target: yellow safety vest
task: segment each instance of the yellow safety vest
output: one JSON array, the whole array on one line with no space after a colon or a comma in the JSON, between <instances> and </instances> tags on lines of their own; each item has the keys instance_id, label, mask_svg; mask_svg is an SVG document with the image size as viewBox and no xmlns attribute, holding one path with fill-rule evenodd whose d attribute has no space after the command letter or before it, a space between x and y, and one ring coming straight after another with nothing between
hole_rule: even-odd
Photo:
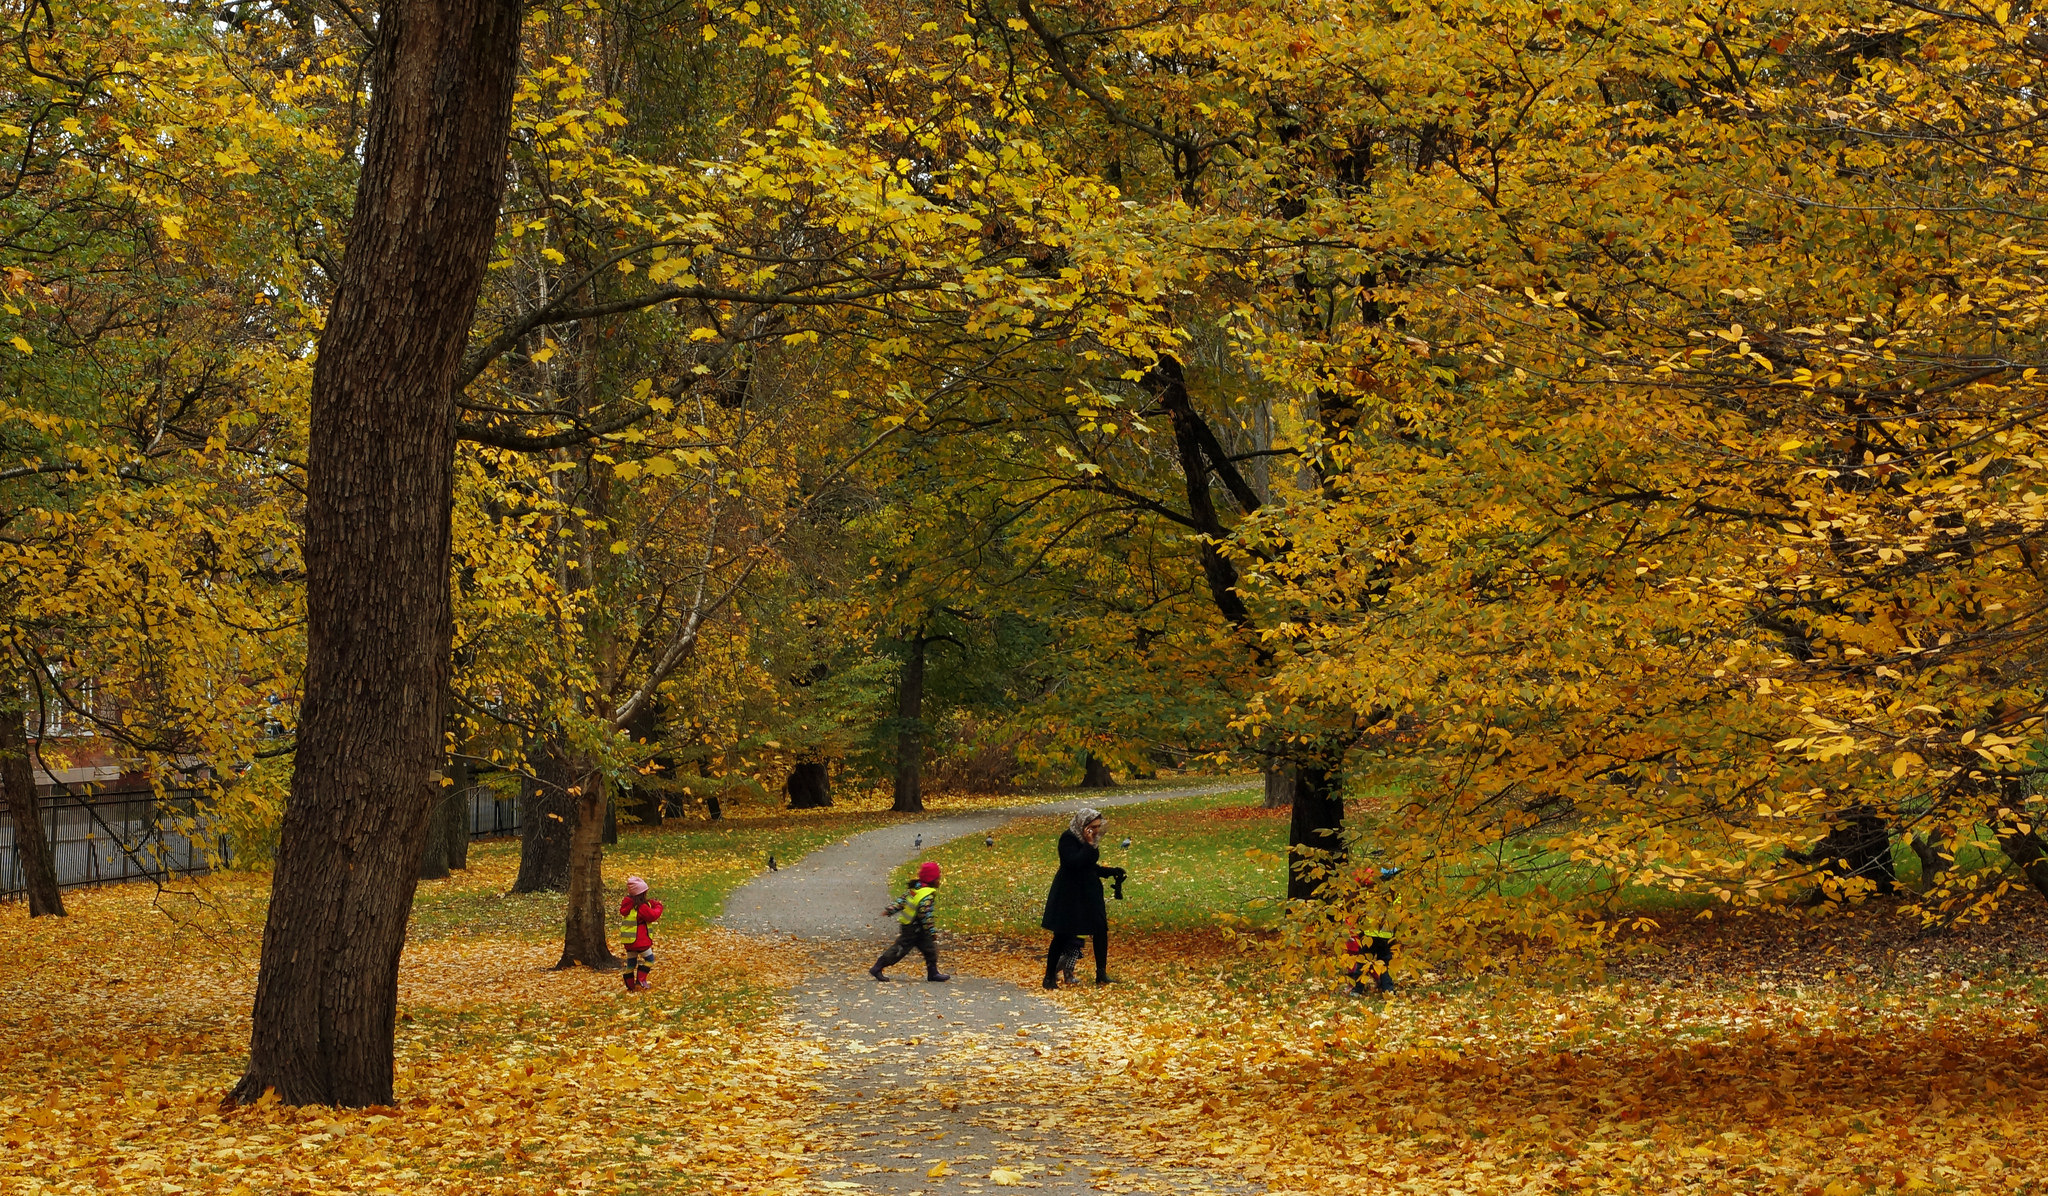
<instances>
[{"instance_id":1,"label":"yellow safety vest","mask_svg":"<svg viewBox=\"0 0 2048 1196\"><path fill-rule=\"evenodd\" d=\"M925 901L936 893L936 889L928 887L920 887L913 890L905 900L904 907L898 916L899 923L907 926L915 920L918 911Z\"/></svg>"}]
</instances>

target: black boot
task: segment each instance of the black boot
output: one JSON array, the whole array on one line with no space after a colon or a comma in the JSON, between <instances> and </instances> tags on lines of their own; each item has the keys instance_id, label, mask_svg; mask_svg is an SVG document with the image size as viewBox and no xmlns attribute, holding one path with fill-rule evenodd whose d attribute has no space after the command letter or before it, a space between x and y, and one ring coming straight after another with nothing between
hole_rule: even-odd
<instances>
[{"instance_id":1,"label":"black boot","mask_svg":"<svg viewBox=\"0 0 2048 1196\"><path fill-rule=\"evenodd\" d=\"M876 964L869 969L869 974L877 981L886 981L890 978L883 971L884 963L879 959Z\"/></svg>"}]
</instances>

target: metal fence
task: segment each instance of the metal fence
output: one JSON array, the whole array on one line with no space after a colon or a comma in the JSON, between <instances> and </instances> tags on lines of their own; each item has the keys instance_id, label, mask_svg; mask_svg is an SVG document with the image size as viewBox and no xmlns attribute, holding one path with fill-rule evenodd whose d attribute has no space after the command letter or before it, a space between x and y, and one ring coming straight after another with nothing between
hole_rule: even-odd
<instances>
[{"instance_id":1,"label":"metal fence","mask_svg":"<svg viewBox=\"0 0 2048 1196\"><path fill-rule=\"evenodd\" d=\"M500 796L484 786L479 785L468 789L471 839L477 839L518 833L520 825L517 801Z\"/></svg>"},{"instance_id":2,"label":"metal fence","mask_svg":"<svg viewBox=\"0 0 2048 1196\"><path fill-rule=\"evenodd\" d=\"M194 795L176 792L164 797L147 790L132 792L61 794L40 801L43 825L60 886L70 888L145 878L159 879L209 871L215 862L227 863L229 849L228 839L206 833L200 804ZM17 900L25 894L25 881L12 818L0 818L0 901Z\"/></svg>"},{"instance_id":3,"label":"metal fence","mask_svg":"<svg viewBox=\"0 0 2048 1196\"><path fill-rule=\"evenodd\" d=\"M50 844L60 887L73 888L138 879L205 873L216 863L227 865L232 848L227 836L207 834L197 796L179 792L160 799L152 790L128 792L61 794L40 800L46 842ZM477 785L468 791L470 836L475 839L517 834L520 826L518 802ZM26 887L12 819L0 815L0 902L21 899Z\"/></svg>"}]
</instances>

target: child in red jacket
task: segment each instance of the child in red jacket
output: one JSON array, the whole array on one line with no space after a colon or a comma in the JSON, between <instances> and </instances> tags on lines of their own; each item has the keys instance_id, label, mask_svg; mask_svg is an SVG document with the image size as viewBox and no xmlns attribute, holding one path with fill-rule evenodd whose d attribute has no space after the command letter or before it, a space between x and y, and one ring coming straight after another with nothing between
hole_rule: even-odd
<instances>
[{"instance_id":1,"label":"child in red jacket","mask_svg":"<svg viewBox=\"0 0 2048 1196\"><path fill-rule=\"evenodd\" d=\"M1379 885L1399 874L1403 869L1395 868L1367 868L1354 874L1367 900L1374 904L1370 912L1374 925L1366 932L1361 932L1354 921L1344 949L1347 956L1358 957L1369 955L1376 962L1368 966L1364 958L1357 958L1345 974L1354 982L1350 991L1354 995L1368 995L1365 979L1369 969L1374 987L1381 993L1393 991L1394 985L1391 970L1392 941L1385 895Z\"/></svg>"},{"instance_id":2,"label":"child in red jacket","mask_svg":"<svg viewBox=\"0 0 2048 1196\"><path fill-rule=\"evenodd\" d=\"M626 882L626 894L620 905L620 917L634 919L633 933L625 940L626 964L623 979L627 991L647 991L652 987L648 977L655 958L648 925L659 919L663 911L662 904L648 895L648 882L637 876L629 876Z\"/></svg>"}]
</instances>

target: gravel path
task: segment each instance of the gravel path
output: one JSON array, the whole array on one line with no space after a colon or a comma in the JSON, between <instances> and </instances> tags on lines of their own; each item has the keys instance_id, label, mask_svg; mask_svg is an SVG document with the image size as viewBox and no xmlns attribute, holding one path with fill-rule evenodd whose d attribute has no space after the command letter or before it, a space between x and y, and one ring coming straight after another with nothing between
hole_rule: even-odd
<instances>
[{"instance_id":1,"label":"gravel path","mask_svg":"<svg viewBox=\"0 0 2048 1196\"><path fill-rule=\"evenodd\" d=\"M900 824L856 835L746 884L729 896L720 922L729 928L756 935L783 935L811 941L856 941L874 944L877 952L894 936L893 920L879 913L894 898L887 888L890 870L924 850L963 836L985 833L1017 818L1067 814L1088 804L1100 809L1246 789L1248 784L1239 781L1172 789L1079 795L1063 801L975 811ZM944 896L941 892L939 923L944 926Z\"/></svg>"},{"instance_id":2,"label":"gravel path","mask_svg":"<svg viewBox=\"0 0 2048 1196\"><path fill-rule=\"evenodd\" d=\"M1015 818L1067 813L1086 804L1102 809L1248 788L1240 781L1166 790L1079 795L1063 801L932 818L854 836L741 888L728 900L722 924L745 933L803 939L827 970L794 992L789 1018L794 1030L823 1047L827 1068L821 1072L820 1127L836 1145L815 1167L814 1191L978 1193L1011 1186L1055 1193L1150 1192L1203 1196L1245 1192L1198 1170L1141 1168L1121 1158L1115 1140L1079 1131L1090 1080L1060 1041L1064 1010L1035 989L955 971L950 983L924 983L916 954L893 970L889 984L871 981L865 970L894 934L894 920L879 913L889 900L888 875L895 866L953 838L988 832ZM944 955L944 888L938 914Z\"/></svg>"}]
</instances>

